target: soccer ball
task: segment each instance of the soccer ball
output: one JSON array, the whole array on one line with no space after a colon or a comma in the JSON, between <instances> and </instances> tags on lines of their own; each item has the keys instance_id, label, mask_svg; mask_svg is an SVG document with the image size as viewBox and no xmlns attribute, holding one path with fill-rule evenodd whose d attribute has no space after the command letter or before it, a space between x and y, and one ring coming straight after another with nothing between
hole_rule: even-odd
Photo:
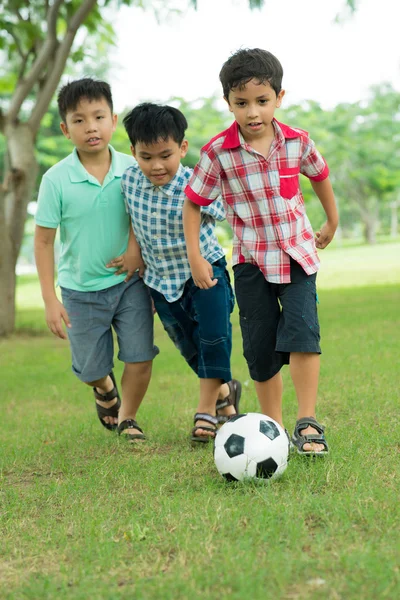
<instances>
[{"instance_id":1,"label":"soccer ball","mask_svg":"<svg viewBox=\"0 0 400 600\"><path fill-rule=\"evenodd\" d=\"M276 421L266 415L255 413L247 413L234 416L222 426L216 435L214 445L214 459L218 472L229 481L241 481L248 478L259 479L272 479L280 476L286 470L289 453L289 441L285 431Z\"/></svg>"}]
</instances>

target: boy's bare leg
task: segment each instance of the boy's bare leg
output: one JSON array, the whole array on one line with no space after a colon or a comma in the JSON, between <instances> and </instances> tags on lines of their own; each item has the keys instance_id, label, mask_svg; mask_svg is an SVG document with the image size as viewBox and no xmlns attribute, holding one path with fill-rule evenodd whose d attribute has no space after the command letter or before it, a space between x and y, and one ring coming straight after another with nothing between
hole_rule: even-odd
<instances>
[{"instance_id":1,"label":"boy's bare leg","mask_svg":"<svg viewBox=\"0 0 400 600\"><path fill-rule=\"evenodd\" d=\"M290 371L297 397L298 403L298 412L297 419L305 417L315 417L320 364L320 355L316 353L290 353ZM324 450L324 444L304 444L304 451L310 451L319 452ZM300 431L302 435L318 433L313 427L308 427Z\"/></svg>"},{"instance_id":2,"label":"boy's bare leg","mask_svg":"<svg viewBox=\"0 0 400 600\"><path fill-rule=\"evenodd\" d=\"M152 368L152 361L148 361L137 363L125 363L121 384L122 393L121 396L121 406L119 412L119 416L118 423L122 423L125 419L131 419L135 420L137 412L148 388L151 376ZM136 429L130 428L123 431L122 434L134 434L141 433Z\"/></svg>"},{"instance_id":3,"label":"boy's bare leg","mask_svg":"<svg viewBox=\"0 0 400 600\"><path fill-rule=\"evenodd\" d=\"M104 395L109 392L114 388L114 384L110 376L108 375L100 379L92 382L88 382L85 384L91 387L95 387L99 393ZM117 402L117 398L115 398L110 401L104 402L97 399L96 398L96 402L101 406L105 408L111 408ZM112 425L117 424L118 420L117 417L106 416L101 419L106 423Z\"/></svg>"},{"instance_id":4,"label":"boy's bare leg","mask_svg":"<svg viewBox=\"0 0 400 600\"><path fill-rule=\"evenodd\" d=\"M200 400L196 412L203 413L207 413L215 416L216 412L216 402L219 396L221 387L221 380L214 378L206 378L208 379L200 378ZM207 430L199 429L194 434L198 436L207 436L214 437L213 433ZM197 420L195 425L199 427L203 425L209 427L210 427L210 423L201 420ZM228 392L229 394L229 387Z\"/></svg>"},{"instance_id":5,"label":"boy's bare leg","mask_svg":"<svg viewBox=\"0 0 400 600\"><path fill-rule=\"evenodd\" d=\"M261 382L254 381L256 391L262 413L270 417L279 423L283 428L282 411L282 405L283 383L281 373L279 372L268 380Z\"/></svg>"}]
</instances>

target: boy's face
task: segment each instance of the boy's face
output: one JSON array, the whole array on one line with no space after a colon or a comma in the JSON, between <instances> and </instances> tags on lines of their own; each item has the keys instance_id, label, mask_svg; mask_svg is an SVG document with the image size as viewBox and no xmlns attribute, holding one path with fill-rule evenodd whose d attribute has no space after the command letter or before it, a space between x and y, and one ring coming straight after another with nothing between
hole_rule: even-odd
<instances>
[{"instance_id":1,"label":"boy's face","mask_svg":"<svg viewBox=\"0 0 400 600\"><path fill-rule=\"evenodd\" d=\"M234 88L230 90L228 100L229 110L233 113L243 136L246 141L256 140L265 136L271 134L271 125L276 108L280 107L285 91L281 90L278 96L268 82L261 83L256 79L252 79L245 85L244 89Z\"/></svg>"},{"instance_id":2,"label":"boy's face","mask_svg":"<svg viewBox=\"0 0 400 600\"><path fill-rule=\"evenodd\" d=\"M186 139L180 145L170 137L165 140L160 140L153 144L148 145L139 141L135 146L131 146L131 151L144 175L149 179L154 186L163 186L170 182L177 173L181 159L186 155L188 148L188 143Z\"/></svg>"},{"instance_id":3,"label":"boy's face","mask_svg":"<svg viewBox=\"0 0 400 600\"><path fill-rule=\"evenodd\" d=\"M107 149L117 122L117 116L112 114L109 106L105 98L90 101L83 97L74 111L67 112L65 124L62 122L60 126L63 133L75 146L80 154L87 155L97 154Z\"/></svg>"}]
</instances>

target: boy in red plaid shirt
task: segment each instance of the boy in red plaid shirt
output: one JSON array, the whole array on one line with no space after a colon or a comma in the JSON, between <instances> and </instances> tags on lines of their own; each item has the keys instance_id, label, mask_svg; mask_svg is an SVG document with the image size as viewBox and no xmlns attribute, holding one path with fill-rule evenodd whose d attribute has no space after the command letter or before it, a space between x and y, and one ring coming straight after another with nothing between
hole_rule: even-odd
<instances>
[{"instance_id":1,"label":"boy in red plaid shirt","mask_svg":"<svg viewBox=\"0 0 400 600\"><path fill-rule=\"evenodd\" d=\"M221 194L234 235L232 260L235 279L235 290L239 308L244 353L263 413L269 415L282 425L282 386L281 367L288 363L298 401L298 416L292 440L299 453L324 455L329 451L323 428L318 422L315 415L321 350L317 311L316 278L319 262L316 248L325 248L333 238L338 222L338 215L327 164L306 132L280 123L274 117L275 110L280 106L285 92L281 87L283 72L280 62L269 52L260 49L238 50L225 62L220 73L224 97L236 120L231 127L219 134L203 147L200 159L185 191L187 196L184 208L184 226L189 259L194 282L201 289L211 288L215 283L211 265L200 255L199 242L200 207L209 205ZM327 221L314 235L306 213L299 182L299 173L308 177L326 213Z\"/></svg>"}]
</instances>

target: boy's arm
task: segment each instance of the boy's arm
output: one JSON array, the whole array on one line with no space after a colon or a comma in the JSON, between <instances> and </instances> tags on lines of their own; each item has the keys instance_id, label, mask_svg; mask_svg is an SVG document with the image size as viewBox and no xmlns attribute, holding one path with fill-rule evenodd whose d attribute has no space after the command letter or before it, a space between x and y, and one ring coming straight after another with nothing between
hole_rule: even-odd
<instances>
[{"instance_id":1,"label":"boy's arm","mask_svg":"<svg viewBox=\"0 0 400 600\"><path fill-rule=\"evenodd\" d=\"M186 197L183 208L183 224L188 256L193 280L196 286L202 289L209 289L217 284L218 279L212 279L213 275L213 270L211 264L205 259L201 255L199 244L199 240L201 220L200 207Z\"/></svg>"},{"instance_id":2,"label":"boy's arm","mask_svg":"<svg viewBox=\"0 0 400 600\"><path fill-rule=\"evenodd\" d=\"M321 181L315 181L311 180L311 184L324 209L327 219L323 226L315 234L316 247L323 250L332 240L338 225L339 218L337 208L331 183L329 177Z\"/></svg>"},{"instance_id":3,"label":"boy's arm","mask_svg":"<svg viewBox=\"0 0 400 600\"><path fill-rule=\"evenodd\" d=\"M68 339L62 325L62 320L67 327L71 327L68 315L63 305L58 299L56 295L54 283L54 241L57 230L36 225L34 242L35 258L38 273L45 307L46 322L52 333L62 339Z\"/></svg>"},{"instance_id":4,"label":"boy's arm","mask_svg":"<svg viewBox=\"0 0 400 600\"><path fill-rule=\"evenodd\" d=\"M142 257L140 247L137 241L131 224L130 223L128 246L126 252L122 255L111 260L106 266L108 268L118 268L114 275L118 275L126 272L127 274L125 281L126 282L130 280L137 270L140 277L143 277L145 266Z\"/></svg>"}]
</instances>

